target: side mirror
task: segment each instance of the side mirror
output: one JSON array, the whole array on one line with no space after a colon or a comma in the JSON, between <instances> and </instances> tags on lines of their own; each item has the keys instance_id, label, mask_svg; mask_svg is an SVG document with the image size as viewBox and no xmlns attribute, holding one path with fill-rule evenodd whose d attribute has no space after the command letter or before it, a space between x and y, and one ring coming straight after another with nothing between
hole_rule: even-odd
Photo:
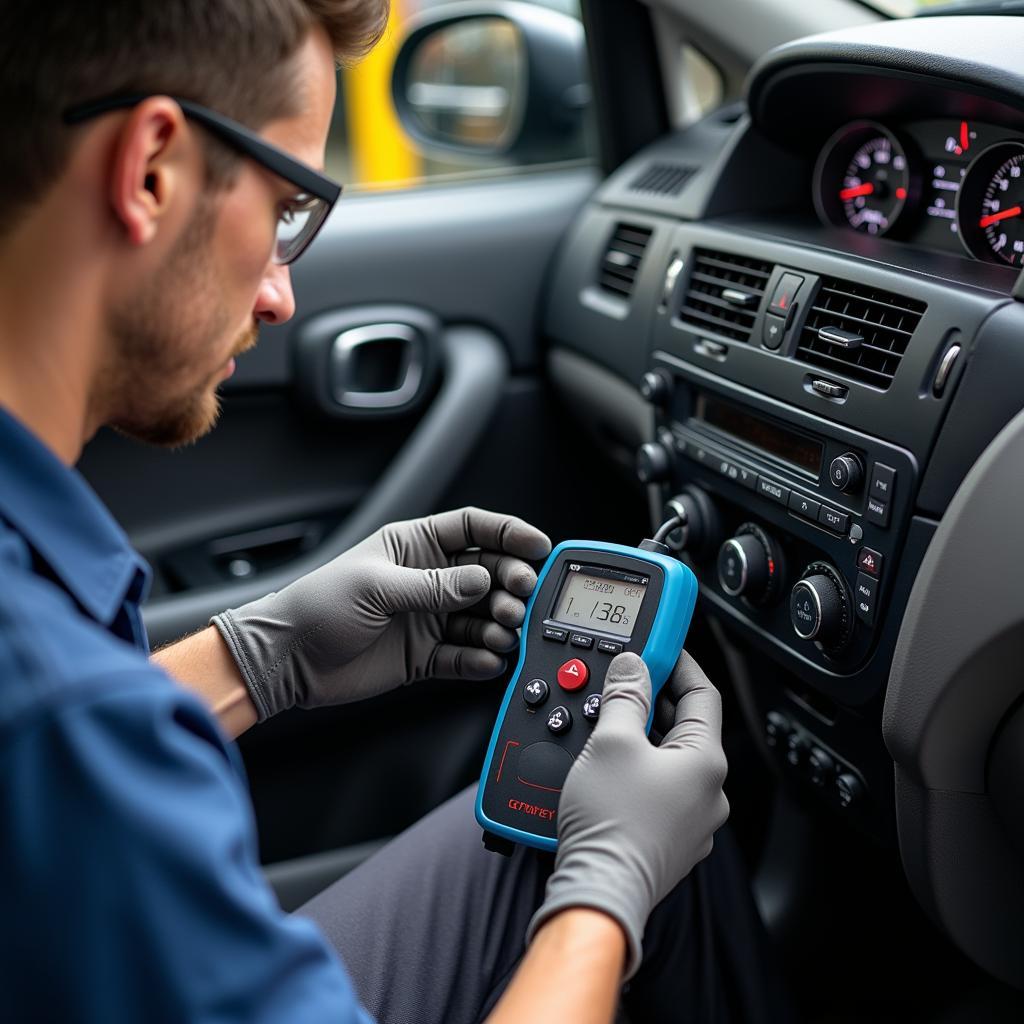
<instances>
[{"instance_id":1,"label":"side mirror","mask_svg":"<svg viewBox=\"0 0 1024 1024\"><path fill-rule=\"evenodd\" d=\"M405 132L429 153L486 159L500 158L513 163L550 162L586 156L586 113L590 98L583 27L576 18L553 10L515 0L482 3L472 0L429 11L415 20L398 53L392 75L393 102Z\"/></svg>"}]
</instances>

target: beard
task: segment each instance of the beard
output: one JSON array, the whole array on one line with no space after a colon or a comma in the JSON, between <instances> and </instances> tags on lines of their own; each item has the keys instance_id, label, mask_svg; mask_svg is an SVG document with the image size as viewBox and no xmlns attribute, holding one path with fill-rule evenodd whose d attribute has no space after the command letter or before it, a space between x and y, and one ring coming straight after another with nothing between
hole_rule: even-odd
<instances>
[{"instance_id":1,"label":"beard","mask_svg":"<svg viewBox=\"0 0 1024 1024\"><path fill-rule=\"evenodd\" d=\"M192 443L210 431L218 419L221 402L215 389L228 359L256 345L258 325L255 321L240 333L223 363L197 381L195 365L205 363L221 345L231 317L219 300L209 254L209 244L217 216L211 200L204 199L158 273L152 276L147 288L111 315L110 332L114 342L112 367L105 377L105 408L112 410L106 423L119 432L140 441L171 448Z\"/></svg>"}]
</instances>

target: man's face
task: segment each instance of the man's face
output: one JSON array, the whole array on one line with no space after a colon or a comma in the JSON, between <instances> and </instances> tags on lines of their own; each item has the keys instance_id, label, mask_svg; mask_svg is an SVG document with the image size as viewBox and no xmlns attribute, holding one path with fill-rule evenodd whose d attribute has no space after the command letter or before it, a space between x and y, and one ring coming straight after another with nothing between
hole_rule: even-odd
<instances>
[{"instance_id":1,"label":"man's face","mask_svg":"<svg viewBox=\"0 0 1024 1024\"><path fill-rule=\"evenodd\" d=\"M233 373L235 356L255 345L260 322L282 323L295 312L288 268L271 263L279 209L299 190L251 160L242 158L237 175L225 191L197 196L194 214L145 288L110 313L109 331L115 347L112 379L103 382L111 425L129 436L170 447L193 441L211 429L219 412L218 384ZM321 168L335 93L334 60L326 34L318 29L311 33L295 60L300 112L296 116L271 122L260 135L313 167Z\"/></svg>"}]
</instances>

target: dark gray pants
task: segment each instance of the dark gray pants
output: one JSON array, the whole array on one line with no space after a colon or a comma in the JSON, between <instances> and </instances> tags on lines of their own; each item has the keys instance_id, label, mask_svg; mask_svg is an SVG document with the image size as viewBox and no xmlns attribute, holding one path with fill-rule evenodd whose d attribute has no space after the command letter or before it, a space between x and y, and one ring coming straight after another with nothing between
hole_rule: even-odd
<instances>
[{"instance_id":1,"label":"dark gray pants","mask_svg":"<svg viewBox=\"0 0 1024 1024\"><path fill-rule=\"evenodd\" d=\"M362 865L313 899L298 912L314 919L343 958L362 1002L381 1024L476 1024L493 1008L523 956L525 927L541 900L554 857L520 847L508 858L485 851L473 813L474 789L463 791L420 821ZM644 964L623 994L623 1007L636 1024L674 1021L689 1024L783 1024L794 1019L751 897L745 871L727 828L717 835L713 852L655 909L644 937ZM572 971L573 964L552 964L551 985L558 986L560 971Z\"/></svg>"}]
</instances>

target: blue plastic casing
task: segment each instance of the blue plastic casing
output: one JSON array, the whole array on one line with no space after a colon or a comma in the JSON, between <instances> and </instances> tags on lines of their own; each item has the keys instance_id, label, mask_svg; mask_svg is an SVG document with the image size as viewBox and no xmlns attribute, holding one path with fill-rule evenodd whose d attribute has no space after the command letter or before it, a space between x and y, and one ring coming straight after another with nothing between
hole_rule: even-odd
<instances>
[{"instance_id":1,"label":"blue plastic casing","mask_svg":"<svg viewBox=\"0 0 1024 1024\"><path fill-rule=\"evenodd\" d=\"M516 843L550 851L557 849L557 839L537 835L490 819L483 811L483 794L508 708L517 690L526 659L535 603L547 576L566 549L582 550L623 556L657 565L663 572L663 584L659 604L641 655L649 670L653 688L652 707L646 728L649 733L653 720L655 703L654 699L668 678L682 650L697 599L698 585L693 572L677 559L661 554L623 545L596 541L564 541L555 547L544 564L527 607L521 634L518 662L503 699L486 754L475 804L475 815L479 824L487 831Z\"/></svg>"}]
</instances>

